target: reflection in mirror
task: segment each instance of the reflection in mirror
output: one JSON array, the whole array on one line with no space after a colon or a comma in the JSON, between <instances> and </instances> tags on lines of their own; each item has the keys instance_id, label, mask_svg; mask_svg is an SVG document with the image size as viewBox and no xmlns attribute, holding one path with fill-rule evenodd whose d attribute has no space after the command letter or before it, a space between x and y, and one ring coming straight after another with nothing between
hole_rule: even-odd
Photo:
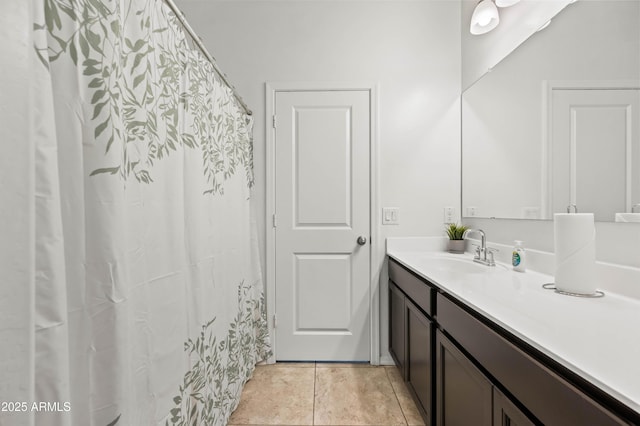
<instances>
[{"instance_id":1,"label":"reflection in mirror","mask_svg":"<svg viewBox=\"0 0 640 426\"><path fill-rule=\"evenodd\" d=\"M640 221L640 0L615 0L582 1L569 5L554 18L548 27L532 36L481 79L462 94L462 166L463 194L462 213L464 217L542 219L552 219L555 212L565 212L568 205L575 204L580 212L594 212L597 221Z\"/></svg>"}]
</instances>

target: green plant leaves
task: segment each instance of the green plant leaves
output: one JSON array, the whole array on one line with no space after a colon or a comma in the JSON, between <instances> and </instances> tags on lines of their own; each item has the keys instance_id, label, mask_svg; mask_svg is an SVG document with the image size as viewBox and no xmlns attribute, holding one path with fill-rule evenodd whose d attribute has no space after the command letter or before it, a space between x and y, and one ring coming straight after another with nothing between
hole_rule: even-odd
<instances>
[{"instance_id":1,"label":"green plant leaves","mask_svg":"<svg viewBox=\"0 0 640 426\"><path fill-rule=\"evenodd\" d=\"M464 236L465 231L469 229L467 226L463 225L459 225L454 223L451 223L447 225L446 230L448 236L450 240L461 240L465 237Z\"/></svg>"}]
</instances>

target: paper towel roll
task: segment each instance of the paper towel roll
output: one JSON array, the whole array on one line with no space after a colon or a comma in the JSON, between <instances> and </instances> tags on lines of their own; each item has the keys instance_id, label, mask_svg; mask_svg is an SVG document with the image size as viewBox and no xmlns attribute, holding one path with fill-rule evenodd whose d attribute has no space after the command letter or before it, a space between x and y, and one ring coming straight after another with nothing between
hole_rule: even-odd
<instances>
[{"instance_id":1,"label":"paper towel roll","mask_svg":"<svg viewBox=\"0 0 640 426\"><path fill-rule=\"evenodd\" d=\"M557 289L562 291L581 294L592 294L596 291L595 268L595 236L594 215L590 213L554 214L555 276L555 284Z\"/></svg>"}]
</instances>

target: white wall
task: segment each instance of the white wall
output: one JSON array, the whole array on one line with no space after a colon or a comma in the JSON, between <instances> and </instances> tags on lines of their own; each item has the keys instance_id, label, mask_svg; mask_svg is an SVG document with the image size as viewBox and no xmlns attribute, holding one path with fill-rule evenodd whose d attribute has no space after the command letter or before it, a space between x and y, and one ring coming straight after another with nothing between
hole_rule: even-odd
<instances>
[{"instance_id":1,"label":"white wall","mask_svg":"<svg viewBox=\"0 0 640 426\"><path fill-rule=\"evenodd\" d=\"M376 1L340 0L279 1L271 0L241 1L182 1L178 3L192 26L253 111L255 119L255 160L258 227L261 238L261 259L265 259L265 82L281 82L374 81L379 83L379 197L381 206L400 207L400 226L383 226L377 223L381 244L387 236L417 236L440 235L443 231L443 206L454 206L459 210L460 188L459 98L460 90L460 1L445 0L407 1L400 0ZM387 302L386 271L380 276L381 315L381 354L387 355Z\"/></svg>"}]
</instances>

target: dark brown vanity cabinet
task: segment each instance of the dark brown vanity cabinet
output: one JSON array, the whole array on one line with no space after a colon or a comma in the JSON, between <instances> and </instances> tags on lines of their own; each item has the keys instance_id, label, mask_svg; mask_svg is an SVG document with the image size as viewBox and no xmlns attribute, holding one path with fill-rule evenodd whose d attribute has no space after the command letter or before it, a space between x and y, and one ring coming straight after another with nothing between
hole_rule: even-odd
<instances>
[{"instance_id":1,"label":"dark brown vanity cabinet","mask_svg":"<svg viewBox=\"0 0 640 426\"><path fill-rule=\"evenodd\" d=\"M433 376L434 366L433 357L434 331L435 327L430 316L432 311L432 294L433 288L392 260L389 261L389 315L390 319L389 330L389 349L408 386L427 425L431 425L433 416Z\"/></svg>"},{"instance_id":2,"label":"dark brown vanity cabinet","mask_svg":"<svg viewBox=\"0 0 640 426\"><path fill-rule=\"evenodd\" d=\"M389 259L389 334L390 351L413 395L427 425L450 426L519 426L542 425L577 426L640 425L640 414L623 405L579 376L560 365L442 289L413 273L393 259Z\"/></svg>"}]
</instances>

